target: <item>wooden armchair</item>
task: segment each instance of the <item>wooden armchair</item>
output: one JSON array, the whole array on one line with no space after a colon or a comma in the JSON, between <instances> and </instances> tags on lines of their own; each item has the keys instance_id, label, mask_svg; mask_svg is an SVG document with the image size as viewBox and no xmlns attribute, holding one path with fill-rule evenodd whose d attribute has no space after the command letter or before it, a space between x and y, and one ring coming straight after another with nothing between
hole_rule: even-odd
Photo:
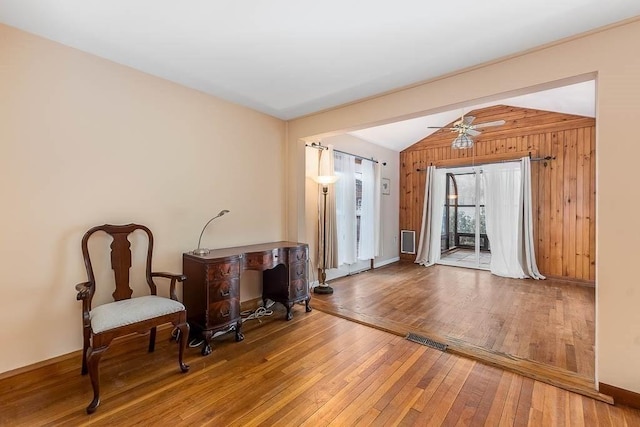
<instances>
[{"instance_id":1,"label":"wooden armchair","mask_svg":"<svg viewBox=\"0 0 640 427\"><path fill-rule=\"evenodd\" d=\"M178 363L182 372L186 372L189 368L183 361L183 355L189 335L189 328L184 305L178 301L175 292L176 282L184 282L185 276L151 271L152 261L153 239L151 231L143 225L130 224L126 225L104 225L95 227L86 232L82 240L82 251L88 278L87 282L76 285L77 299L82 301L83 345L82 375L89 373L94 393L93 399L86 409L87 413L94 413L100 402L99 362L102 355L114 338L136 332L150 331L149 352L154 352L156 332L156 326L171 322L178 330L177 339L179 343ZM112 236L111 251L111 264L115 277L115 290L112 295L115 301L92 308L92 301L96 288L95 279L88 246L88 242L91 236L100 230ZM143 230L148 238L146 261L146 281L150 290L150 295L132 298L133 291L129 283L129 272L131 265L131 244L127 237L136 230ZM153 278L163 278L170 279L170 298L157 296L157 289Z\"/></svg>"}]
</instances>

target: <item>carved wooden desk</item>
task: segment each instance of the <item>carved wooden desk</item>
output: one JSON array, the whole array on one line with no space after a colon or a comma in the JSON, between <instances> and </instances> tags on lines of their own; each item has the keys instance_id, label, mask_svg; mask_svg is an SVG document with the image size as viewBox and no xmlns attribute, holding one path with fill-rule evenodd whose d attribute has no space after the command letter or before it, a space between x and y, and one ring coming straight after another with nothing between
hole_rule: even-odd
<instances>
[{"instance_id":1,"label":"carved wooden desk","mask_svg":"<svg viewBox=\"0 0 640 427\"><path fill-rule=\"evenodd\" d=\"M308 284L308 244L281 241L276 242L212 250L209 254L202 256L187 253L183 253L183 273L187 278L183 285L183 298L187 311L188 321L193 331L200 331L206 342L201 353L205 356L211 352L211 340L216 332L229 330L231 326L235 327L236 341L241 341L244 337L241 331L242 321L240 314L240 276L244 270L263 270L263 283L262 300L270 299L283 304L287 308L286 319L290 320L293 316L292 309L294 303L305 300L306 312L311 311Z\"/></svg>"}]
</instances>

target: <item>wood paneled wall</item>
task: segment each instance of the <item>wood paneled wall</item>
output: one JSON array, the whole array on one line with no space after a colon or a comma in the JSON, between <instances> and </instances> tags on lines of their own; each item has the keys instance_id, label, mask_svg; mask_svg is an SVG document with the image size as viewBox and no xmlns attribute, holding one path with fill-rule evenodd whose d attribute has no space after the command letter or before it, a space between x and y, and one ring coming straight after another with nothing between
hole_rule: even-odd
<instances>
[{"instance_id":1,"label":"wood paneled wall","mask_svg":"<svg viewBox=\"0 0 640 427\"><path fill-rule=\"evenodd\" d=\"M504 119L507 123L503 126L488 128L477 138L473 148L464 150L454 150L449 146L456 135L448 130L439 130L400 153L400 229L405 230L416 230L416 248L421 228L425 180L425 173L416 171L432 164L443 167L466 166L521 157L531 153L532 157L552 156L553 160L532 163L532 180L535 248L538 267L544 275L582 281L595 282L595 119L586 117L500 105L467 113L476 117L475 123ZM401 254L402 259L415 260L415 255Z\"/></svg>"}]
</instances>

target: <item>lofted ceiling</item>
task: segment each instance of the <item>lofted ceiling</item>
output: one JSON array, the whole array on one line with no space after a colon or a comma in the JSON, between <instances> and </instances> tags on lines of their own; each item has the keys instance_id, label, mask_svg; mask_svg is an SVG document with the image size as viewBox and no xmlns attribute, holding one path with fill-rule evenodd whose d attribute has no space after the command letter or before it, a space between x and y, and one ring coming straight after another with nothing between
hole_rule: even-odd
<instances>
[{"instance_id":1,"label":"lofted ceiling","mask_svg":"<svg viewBox=\"0 0 640 427\"><path fill-rule=\"evenodd\" d=\"M547 90L535 92L515 97L505 98L490 102L465 105L465 107L430 115L392 123L351 132L349 134L369 142L397 151L401 151L437 131L439 129L432 129L428 127L444 126L450 123L471 111L494 105L505 105L591 117L595 117L595 98L596 92L595 81L591 80ZM452 141L456 135L452 135Z\"/></svg>"},{"instance_id":2,"label":"lofted ceiling","mask_svg":"<svg viewBox=\"0 0 640 427\"><path fill-rule=\"evenodd\" d=\"M0 22L268 114L286 120L306 115L421 82L640 15L640 2L636 0L536 0L462 0L450 2L367 0L275 0L271 1L167 0L55 0L0 0ZM408 142L397 142L386 146L400 149Z\"/></svg>"}]
</instances>

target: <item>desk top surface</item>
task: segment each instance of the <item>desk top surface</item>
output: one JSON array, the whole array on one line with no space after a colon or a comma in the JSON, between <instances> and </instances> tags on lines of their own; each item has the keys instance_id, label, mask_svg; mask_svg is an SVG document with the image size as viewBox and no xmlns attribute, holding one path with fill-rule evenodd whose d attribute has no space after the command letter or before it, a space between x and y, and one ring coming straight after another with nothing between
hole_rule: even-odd
<instances>
[{"instance_id":1,"label":"desk top surface","mask_svg":"<svg viewBox=\"0 0 640 427\"><path fill-rule=\"evenodd\" d=\"M259 253L281 248L288 248L306 246L308 245L305 243L283 241L273 242L233 247L214 249L209 252L209 254L201 256L195 255L191 252L184 253L183 256L198 260L216 259L254 253Z\"/></svg>"}]
</instances>

